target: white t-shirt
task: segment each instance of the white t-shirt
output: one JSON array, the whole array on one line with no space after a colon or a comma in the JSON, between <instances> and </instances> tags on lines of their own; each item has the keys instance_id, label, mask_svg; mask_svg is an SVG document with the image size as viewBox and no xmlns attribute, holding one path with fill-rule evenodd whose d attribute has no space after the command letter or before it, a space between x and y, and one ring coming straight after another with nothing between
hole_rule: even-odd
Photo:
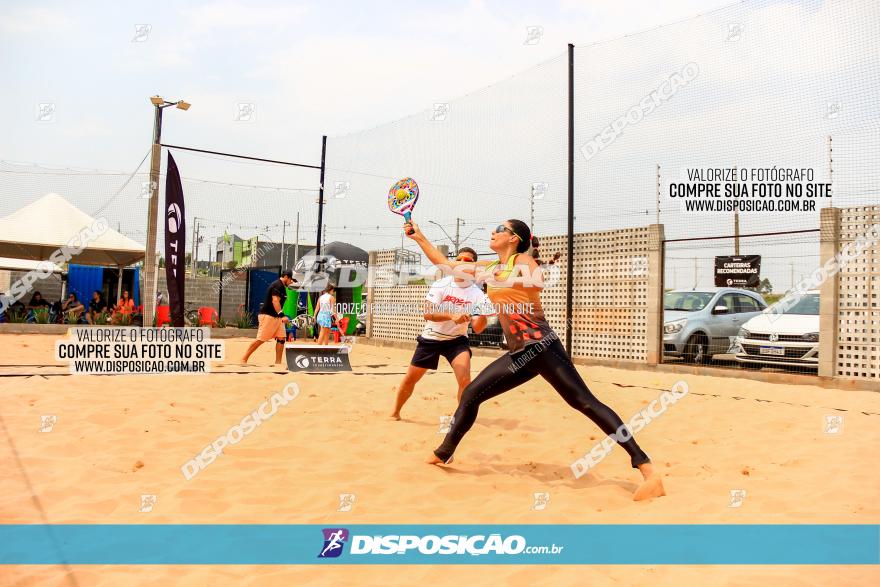
<instances>
[{"instance_id":1,"label":"white t-shirt","mask_svg":"<svg viewBox=\"0 0 880 587\"><path fill-rule=\"evenodd\" d=\"M462 287L456 284L453 276L448 276L435 282L431 287L426 297L427 301L435 306L434 312L464 313L473 315L485 313L491 303L486 295L480 288L473 284ZM433 340L450 340L457 337L467 335L468 322L457 324L450 320L444 321L427 321L421 336L426 339Z\"/></svg>"}]
</instances>

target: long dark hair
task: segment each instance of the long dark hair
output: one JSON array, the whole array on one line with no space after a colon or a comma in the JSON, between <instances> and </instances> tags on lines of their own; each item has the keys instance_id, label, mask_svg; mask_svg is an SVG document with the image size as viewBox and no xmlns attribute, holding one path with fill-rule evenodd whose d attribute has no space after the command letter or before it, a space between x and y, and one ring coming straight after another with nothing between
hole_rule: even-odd
<instances>
[{"instance_id":1,"label":"long dark hair","mask_svg":"<svg viewBox=\"0 0 880 587\"><path fill-rule=\"evenodd\" d=\"M508 222L520 240L517 245L516 252L519 253L524 253L529 249L532 243L532 235L531 230L525 222L517 219L509 219Z\"/></svg>"}]
</instances>

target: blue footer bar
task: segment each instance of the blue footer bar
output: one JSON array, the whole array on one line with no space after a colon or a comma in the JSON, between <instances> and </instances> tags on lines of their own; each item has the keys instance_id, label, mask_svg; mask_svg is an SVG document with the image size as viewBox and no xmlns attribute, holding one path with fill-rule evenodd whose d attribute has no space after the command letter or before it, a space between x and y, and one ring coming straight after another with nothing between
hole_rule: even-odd
<instances>
[{"instance_id":1,"label":"blue footer bar","mask_svg":"<svg viewBox=\"0 0 880 587\"><path fill-rule=\"evenodd\" d=\"M393 564L842 564L880 564L880 525L355 525L337 526L309 525L156 525L0 525L0 564Z\"/></svg>"}]
</instances>

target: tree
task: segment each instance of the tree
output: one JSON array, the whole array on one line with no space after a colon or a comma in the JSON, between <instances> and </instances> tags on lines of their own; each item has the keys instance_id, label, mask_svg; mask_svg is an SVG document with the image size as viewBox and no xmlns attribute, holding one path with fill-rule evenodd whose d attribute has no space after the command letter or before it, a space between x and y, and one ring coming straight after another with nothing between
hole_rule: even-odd
<instances>
[{"instance_id":1,"label":"tree","mask_svg":"<svg viewBox=\"0 0 880 587\"><path fill-rule=\"evenodd\" d=\"M770 294L773 290L773 286L768 278L763 278L765 279L761 279L759 285L755 287L746 288L755 291L763 295Z\"/></svg>"}]
</instances>

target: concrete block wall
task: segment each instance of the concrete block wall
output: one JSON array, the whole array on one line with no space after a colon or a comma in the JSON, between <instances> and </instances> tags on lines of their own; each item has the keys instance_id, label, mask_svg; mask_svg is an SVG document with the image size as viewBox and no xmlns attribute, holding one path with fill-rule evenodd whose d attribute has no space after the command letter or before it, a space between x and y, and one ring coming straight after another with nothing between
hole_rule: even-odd
<instances>
[{"instance_id":1,"label":"concrete block wall","mask_svg":"<svg viewBox=\"0 0 880 587\"><path fill-rule=\"evenodd\" d=\"M574 282L572 320L572 356L576 358L657 363L659 359L659 336L662 320L661 248L663 236L662 225L652 226L574 235ZM557 252L563 254L557 263L559 280L542 291L542 305L548 320L564 341L566 335L567 235L541 237L541 256L547 259Z\"/></svg>"},{"instance_id":2,"label":"concrete block wall","mask_svg":"<svg viewBox=\"0 0 880 587\"><path fill-rule=\"evenodd\" d=\"M368 287L368 299L370 303L367 324L367 336L379 339L399 341L414 341L424 328L423 308L428 286L421 284L414 284L391 287ZM370 252L370 268L382 267L386 269L393 266L394 250Z\"/></svg>"},{"instance_id":3,"label":"concrete block wall","mask_svg":"<svg viewBox=\"0 0 880 587\"><path fill-rule=\"evenodd\" d=\"M574 245L575 255L572 325L572 357L617 361L659 362L662 321L662 224L644 227L593 233L576 233ZM422 313L417 310L428 290L423 284L389 288L370 289L370 300L381 305L397 303L414 310L407 314L372 316L372 328L367 331L371 337L389 340L414 340L423 327ZM557 278L542 291L541 302L547 319L563 340L566 334L567 236L561 235L541 237L541 256L548 259L557 251L563 255L548 274ZM371 252L370 266L393 264L394 250Z\"/></svg>"},{"instance_id":4,"label":"concrete block wall","mask_svg":"<svg viewBox=\"0 0 880 587\"><path fill-rule=\"evenodd\" d=\"M862 246L869 245L843 266L835 278L828 279L822 287L820 318L821 326L828 328L820 331L820 370L842 378L865 379L880 382L880 241L880 205L822 210L822 265L827 257L841 252L861 239ZM834 317L828 317L826 312L834 312ZM835 362L832 366L827 363L829 358ZM826 304L826 293L832 296ZM836 243L827 241L836 237Z\"/></svg>"},{"instance_id":5,"label":"concrete block wall","mask_svg":"<svg viewBox=\"0 0 880 587\"><path fill-rule=\"evenodd\" d=\"M206 307L211 307L219 311L221 310L218 305L219 297L217 286L219 278L199 275L194 277L188 275L185 279L185 294L187 306ZM234 320L237 314L239 306L245 302L246 278L246 271L236 275L229 274L224 284L222 304L221 316L228 321ZM160 276L159 291L168 299L168 294L163 272Z\"/></svg>"},{"instance_id":6,"label":"concrete block wall","mask_svg":"<svg viewBox=\"0 0 880 587\"><path fill-rule=\"evenodd\" d=\"M54 274L46 278L35 281L31 289L20 301L25 304L29 302L34 292L39 291L43 298L52 302L61 301L62 281L60 275ZM27 272L23 271L18 271L0 270L0 293L4 293L8 292L11 285L20 280Z\"/></svg>"}]
</instances>

